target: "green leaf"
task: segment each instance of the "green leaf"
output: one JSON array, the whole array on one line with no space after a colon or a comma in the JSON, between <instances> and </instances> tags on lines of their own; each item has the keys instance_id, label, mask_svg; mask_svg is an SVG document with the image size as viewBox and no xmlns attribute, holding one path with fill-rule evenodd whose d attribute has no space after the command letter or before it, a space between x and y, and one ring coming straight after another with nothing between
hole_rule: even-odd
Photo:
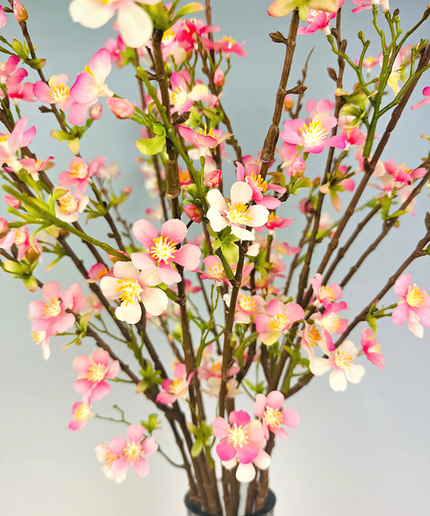
<instances>
[{"instance_id":1,"label":"green leaf","mask_svg":"<svg viewBox=\"0 0 430 516\"><path fill-rule=\"evenodd\" d=\"M147 139L141 139L136 142L136 146L142 154L151 156L163 151L165 144L165 134L160 134L153 138Z\"/></svg>"},{"instance_id":2,"label":"green leaf","mask_svg":"<svg viewBox=\"0 0 430 516\"><path fill-rule=\"evenodd\" d=\"M12 43L12 47L15 51L19 58L25 61L27 60L28 56L28 54L21 43L18 40L14 39Z\"/></svg>"},{"instance_id":3,"label":"green leaf","mask_svg":"<svg viewBox=\"0 0 430 516\"><path fill-rule=\"evenodd\" d=\"M232 243L224 244L224 242L221 246L221 249L224 256L228 263L229 264L234 264L238 262L239 258L239 251L238 246Z\"/></svg>"},{"instance_id":4,"label":"green leaf","mask_svg":"<svg viewBox=\"0 0 430 516\"><path fill-rule=\"evenodd\" d=\"M26 64L30 66L33 69L38 70L42 69L45 65L46 63L46 59L30 59L26 61Z\"/></svg>"},{"instance_id":5,"label":"green leaf","mask_svg":"<svg viewBox=\"0 0 430 516\"><path fill-rule=\"evenodd\" d=\"M232 280L234 277L234 275L230 267L230 266L222 252L221 247L214 252L220 258L225 271L226 275L229 280Z\"/></svg>"},{"instance_id":6,"label":"green leaf","mask_svg":"<svg viewBox=\"0 0 430 516\"><path fill-rule=\"evenodd\" d=\"M162 424L162 421L158 419L158 418L157 414L150 414L147 421L141 421L141 425L145 427L149 434L151 434L156 430L160 428Z\"/></svg>"},{"instance_id":7,"label":"green leaf","mask_svg":"<svg viewBox=\"0 0 430 516\"><path fill-rule=\"evenodd\" d=\"M308 188L312 187L312 182L309 178L303 177L299 179L292 185L289 185L289 193L293 195L296 195L300 189L304 188Z\"/></svg>"},{"instance_id":8,"label":"green leaf","mask_svg":"<svg viewBox=\"0 0 430 516\"><path fill-rule=\"evenodd\" d=\"M194 459L195 458L201 454L203 447L203 442L201 439L197 439L194 443L191 450L191 455Z\"/></svg>"},{"instance_id":9,"label":"green leaf","mask_svg":"<svg viewBox=\"0 0 430 516\"><path fill-rule=\"evenodd\" d=\"M173 24L181 17L191 13L204 11L204 6L197 2L193 2L184 6L177 12L175 17L172 21L172 25Z\"/></svg>"}]
</instances>

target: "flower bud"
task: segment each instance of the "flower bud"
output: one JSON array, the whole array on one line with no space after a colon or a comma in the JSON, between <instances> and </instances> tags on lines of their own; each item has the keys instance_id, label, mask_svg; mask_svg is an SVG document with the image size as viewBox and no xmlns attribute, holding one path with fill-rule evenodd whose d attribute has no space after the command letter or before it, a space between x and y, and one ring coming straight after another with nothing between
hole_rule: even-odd
<instances>
[{"instance_id":1,"label":"flower bud","mask_svg":"<svg viewBox=\"0 0 430 516\"><path fill-rule=\"evenodd\" d=\"M64 238L68 238L70 234L69 231L68 231L64 229L60 229L59 232L61 237Z\"/></svg>"},{"instance_id":2,"label":"flower bud","mask_svg":"<svg viewBox=\"0 0 430 516\"><path fill-rule=\"evenodd\" d=\"M217 68L214 75L214 83L218 86L223 86L225 82L225 79L223 71L219 68Z\"/></svg>"},{"instance_id":3,"label":"flower bud","mask_svg":"<svg viewBox=\"0 0 430 516\"><path fill-rule=\"evenodd\" d=\"M100 103L98 103L91 107L91 108L89 111L89 115L91 119L96 120L98 120L102 118L103 112L102 104Z\"/></svg>"},{"instance_id":4,"label":"flower bud","mask_svg":"<svg viewBox=\"0 0 430 516\"><path fill-rule=\"evenodd\" d=\"M3 264L5 271L16 275L20 276L24 273L24 269L22 265L21 264L11 260L5 260Z\"/></svg>"},{"instance_id":5,"label":"flower bud","mask_svg":"<svg viewBox=\"0 0 430 516\"><path fill-rule=\"evenodd\" d=\"M127 186L123 188L123 192L126 197L130 197L128 196L130 195L132 191L132 187L128 186Z\"/></svg>"},{"instance_id":6,"label":"flower bud","mask_svg":"<svg viewBox=\"0 0 430 516\"><path fill-rule=\"evenodd\" d=\"M0 217L0 239L4 238L7 234L9 231L8 223L5 219Z\"/></svg>"},{"instance_id":7,"label":"flower bud","mask_svg":"<svg viewBox=\"0 0 430 516\"><path fill-rule=\"evenodd\" d=\"M12 196L6 195L5 194L4 199L7 205L13 208L18 209L21 205L21 201Z\"/></svg>"},{"instance_id":8,"label":"flower bud","mask_svg":"<svg viewBox=\"0 0 430 516\"><path fill-rule=\"evenodd\" d=\"M38 260L40 256L40 252L36 249L34 247L30 246L26 251L25 254L25 258L31 263L38 261Z\"/></svg>"},{"instance_id":9,"label":"flower bud","mask_svg":"<svg viewBox=\"0 0 430 516\"><path fill-rule=\"evenodd\" d=\"M201 207L197 206L193 204L187 204L185 205L184 205L183 209L186 214L190 219L191 220L196 223L200 223L202 222L204 213Z\"/></svg>"},{"instance_id":10,"label":"flower bud","mask_svg":"<svg viewBox=\"0 0 430 516\"><path fill-rule=\"evenodd\" d=\"M206 187L216 187L221 183L222 177L222 171L220 170L215 170L206 174L204 179L203 184Z\"/></svg>"},{"instance_id":11,"label":"flower bud","mask_svg":"<svg viewBox=\"0 0 430 516\"><path fill-rule=\"evenodd\" d=\"M206 101L207 104L209 108L213 108L217 107L220 103L219 98L215 95L210 94L210 95L207 96Z\"/></svg>"},{"instance_id":12,"label":"flower bud","mask_svg":"<svg viewBox=\"0 0 430 516\"><path fill-rule=\"evenodd\" d=\"M113 97L106 100L108 106L112 113L119 119L128 119L132 117L134 113L134 107L132 103L128 100L124 98L115 98Z\"/></svg>"},{"instance_id":13,"label":"flower bud","mask_svg":"<svg viewBox=\"0 0 430 516\"><path fill-rule=\"evenodd\" d=\"M291 165L286 170L287 174L291 177L301 177L303 174L306 168L306 164L303 158L295 158Z\"/></svg>"},{"instance_id":14,"label":"flower bud","mask_svg":"<svg viewBox=\"0 0 430 516\"><path fill-rule=\"evenodd\" d=\"M29 19L28 18L28 14L25 8L19 0L14 0L13 9L14 14L15 18L18 23L24 22Z\"/></svg>"},{"instance_id":15,"label":"flower bud","mask_svg":"<svg viewBox=\"0 0 430 516\"><path fill-rule=\"evenodd\" d=\"M284 110L287 111L291 111L294 106L294 101L291 97L290 95L286 95L284 99Z\"/></svg>"},{"instance_id":16,"label":"flower bud","mask_svg":"<svg viewBox=\"0 0 430 516\"><path fill-rule=\"evenodd\" d=\"M35 277L34 279L34 276L31 276L23 279L24 286L26 287L28 291L32 292L32 293L37 291L38 287L37 281Z\"/></svg>"}]
</instances>

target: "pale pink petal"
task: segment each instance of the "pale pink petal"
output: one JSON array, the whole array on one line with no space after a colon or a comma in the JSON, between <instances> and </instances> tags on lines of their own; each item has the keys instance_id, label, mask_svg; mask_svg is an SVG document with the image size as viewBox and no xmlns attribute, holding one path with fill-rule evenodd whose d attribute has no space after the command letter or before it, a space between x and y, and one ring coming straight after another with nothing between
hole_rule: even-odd
<instances>
[{"instance_id":1,"label":"pale pink petal","mask_svg":"<svg viewBox=\"0 0 430 516\"><path fill-rule=\"evenodd\" d=\"M236 451L232 443L229 443L227 439L224 439L218 443L216 447L216 451L219 457L222 461L228 461L232 459L236 456Z\"/></svg>"},{"instance_id":2,"label":"pale pink petal","mask_svg":"<svg viewBox=\"0 0 430 516\"><path fill-rule=\"evenodd\" d=\"M258 468L262 470L266 469L270 466L271 462L271 458L269 454L265 451L261 449L260 449L257 456L253 461L254 465Z\"/></svg>"},{"instance_id":3,"label":"pale pink petal","mask_svg":"<svg viewBox=\"0 0 430 516\"><path fill-rule=\"evenodd\" d=\"M118 291L119 284L117 279L113 277L109 276L105 276L101 278L100 287L104 295L109 299L116 299L120 297L120 293Z\"/></svg>"},{"instance_id":4,"label":"pale pink petal","mask_svg":"<svg viewBox=\"0 0 430 516\"><path fill-rule=\"evenodd\" d=\"M62 295L61 288L58 282L54 281L50 281L46 283L45 284L42 289L42 293L45 298L49 300L49 299L60 298Z\"/></svg>"},{"instance_id":5,"label":"pale pink petal","mask_svg":"<svg viewBox=\"0 0 430 516\"><path fill-rule=\"evenodd\" d=\"M332 366L331 362L327 359L316 357L310 360L310 369L313 374L317 376L323 375L325 373L330 369L332 368Z\"/></svg>"},{"instance_id":6,"label":"pale pink petal","mask_svg":"<svg viewBox=\"0 0 430 516\"><path fill-rule=\"evenodd\" d=\"M96 350L93 355L93 362L97 364L101 364L107 367L109 363L110 359L109 353L107 351L101 350Z\"/></svg>"},{"instance_id":7,"label":"pale pink petal","mask_svg":"<svg viewBox=\"0 0 430 516\"><path fill-rule=\"evenodd\" d=\"M119 4L118 11L118 27L125 44L132 48L140 48L152 37L153 27L152 21L148 14L142 8L132 1L123 1Z\"/></svg>"},{"instance_id":8,"label":"pale pink petal","mask_svg":"<svg viewBox=\"0 0 430 516\"><path fill-rule=\"evenodd\" d=\"M158 238L158 234L153 225L147 220L141 219L136 222L133 226L133 233L136 239L145 246L149 248L153 245L153 240Z\"/></svg>"},{"instance_id":9,"label":"pale pink petal","mask_svg":"<svg viewBox=\"0 0 430 516\"><path fill-rule=\"evenodd\" d=\"M225 419L221 417L217 417L214 421L212 431L213 431L213 435L218 438L221 439L225 438L227 435L227 430L231 427Z\"/></svg>"},{"instance_id":10,"label":"pale pink petal","mask_svg":"<svg viewBox=\"0 0 430 516\"><path fill-rule=\"evenodd\" d=\"M127 322L130 324L136 324L140 321L142 313L139 301L126 306L124 303L120 306L116 308L115 313L117 319Z\"/></svg>"},{"instance_id":11,"label":"pale pink petal","mask_svg":"<svg viewBox=\"0 0 430 516\"><path fill-rule=\"evenodd\" d=\"M252 188L246 183L241 182L237 182L232 185L230 192L232 206L237 203L246 204L251 200L252 196Z\"/></svg>"},{"instance_id":12,"label":"pale pink petal","mask_svg":"<svg viewBox=\"0 0 430 516\"><path fill-rule=\"evenodd\" d=\"M48 85L42 81L37 81L34 85L34 95L41 101L50 104L54 103L53 99L50 94L50 89Z\"/></svg>"},{"instance_id":13,"label":"pale pink petal","mask_svg":"<svg viewBox=\"0 0 430 516\"><path fill-rule=\"evenodd\" d=\"M145 477L149 472L150 470L150 465L148 461L148 460L143 457L140 457L134 464L134 471L137 476L141 478Z\"/></svg>"},{"instance_id":14,"label":"pale pink petal","mask_svg":"<svg viewBox=\"0 0 430 516\"><path fill-rule=\"evenodd\" d=\"M114 378L118 375L120 367L119 362L120 361L116 360L112 362L108 369L106 374L106 378L112 379Z\"/></svg>"},{"instance_id":15,"label":"pale pink petal","mask_svg":"<svg viewBox=\"0 0 430 516\"><path fill-rule=\"evenodd\" d=\"M185 238L187 236L188 230L185 224L181 221L177 219L171 219L163 224L161 228L161 236L165 237L177 244L182 242Z\"/></svg>"},{"instance_id":16,"label":"pale pink petal","mask_svg":"<svg viewBox=\"0 0 430 516\"><path fill-rule=\"evenodd\" d=\"M103 84L105 80L111 71L111 55L107 49L100 49L91 59L89 63L89 67L92 72L99 80ZM86 103L86 100L81 101Z\"/></svg>"},{"instance_id":17,"label":"pale pink petal","mask_svg":"<svg viewBox=\"0 0 430 516\"><path fill-rule=\"evenodd\" d=\"M300 417L297 411L291 408L287 409L284 409L282 412L283 418L283 422L281 423L290 428L295 428L299 425L300 421Z\"/></svg>"},{"instance_id":18,"label":"pale pink petal","mask_svg":"<svg viewBox=\"0 0 430 516\"><path fill-rule=\"evenodd\" d=\"M258 449L256 446L248 444L243 445L245 446L239 447L237 449L237 457L240 463L245 464L251 463L257 456L258 454Z\"/></svg>"},{"instance_id":19,"label":"pale pink petal","mask_svg":"<svg viewBox=\"0 0 430 516\"><path fill-rule=\"evenodd\" d=\"M122 437L116 437L110 442L109 447L109 451L116 455L120 455L128 444L126 440Z\"/></svg>"},{"instance_id":20,"label":"pale pink petal","mask_svg":"<svg viewBox=\"0 0 430 516\"><path fill-rule=\"evenodd\" d=\"M329 382L332 389L337 392L341 392L345 390L347 387L347 381L345 377L343 370L338 369L340 370L333 370L329 377Z\"/></svg>"},{"instance_id":21,"label":"pale pink petal","mask_svg":"<svg viewBox=\"0 0 430 516\"><path fill-rule=\"evenodd\" d=\"M128 458L124 457L115 460L114 461L111 466L110 471L113 473L114 477L117 477L125 475L129 468L131 464L132 463L126 459Z\"/></svg>"},{"instance_id":22,"label":"pale pink petal","mask_svg":"<svg viewBox=\"0 0 430 516\"><path fill-rule=\"evenodd\" d=\"M175 255L175 262L182 266L186 269L192 271L198 268L199 264L200 264L201 252L200 248L198 246L191 244L186 244L177 251Z\"/></svg>"},{"instance_id":23,"label":"pale pink petal","mask_svg":"<svg viewBox=\"0 0 430 516\"><path fill-rule=\"evenodd\" d=\"M283 405L285 400L284 396L281 392L277 391L273 391L268 394L267 399L267 406L271 407L275 409L280 409Z\"/></svg>"},{"instance_id":24,"label":"pale pink petal","mask_svg":"<svg viewBox=\"0 0 430 516\"><path fill-rule=\"evenodd\" d=\"M90 73L84 72L79 74L74 85L72 87L70 91L71 96L78 104L85 105L96 101L98 97L98 93L99 87L94 77Z\"/></svg>"},{"instance_id":25,"label":"pale pink petal","mask_svg":"<svg viewBox=\"0 0 430 516\"><path fill-rule=\"evenodd\" d=\"M133 424L128 427L127 432L127 436L130 442L134 441L135 442L140 442L143 437L145 433L145 428L141 425L140 425Z\"/></svg>"},{"instance_id":26,"label":"pale pink petal","mask_svg":"<svg viewBox=\"0 0 430 516\"><path fill-rule=\"evenodd\" d=\"M406 303L402 303L396 307L393 311L392 316L392 320L394 325L399 326L403 325L407 320L408 311L408 307Z\"/></svg>"},{"instance_id":27,"label":"pale pink petal","mask_svg":"<svg viewBox=\"0 0 430 516\"><path fill-rule=\"evenodd\" d=\"M257 394L256 396L256 400L254 404L254 413L256 417L262 417L265 410L266 404L266 398L267 397L262 394Z\"/></svg>"},{"instance_id":28,"label":"pale pink petal","mask_svg":"<svg viewBox=\"0 0 430 516\"><path fill-rule=\"evenodd\" d=\"M111 390L111 386L105 381L104 380L100 382L93 388L93 389L91 393L91 398L95 401L100 401L101 399L109 394Z\"/></svg>"},{"instance_id":29,"label":"pale pink petal","mask_svg":"<svg viewBox=\"0 0 430 516\"><path fill-rule=\"evenodd\" d=\"M80 355L75 358L72 365L73 369L78 372L87 374L92 364L88 356L84 355Z\"/></svg>"},{"instance_id":30,"label":"pale pink petal","mask_svg":"<svg viewBox=\"0 0 430 516\"><path fill-rule=\"evenodd\" d=\"M145 455L151 455L155 454L158 450L158 445L155 440L154 437L151 436L146 438L142 444L142 449Z\"/></svg>"},{"instance_id":31,"label":"pale pink petal","mask_svg":"<svg viewBox=\"0 0 430 516\"><path fill-rule=\"evenodd\" d=\"M76 392L80 393L84 393L92 389L93 383L89 381L89 380L85 378L83 378L76 380L73 384L73 388Z\"/></svg>"},{"instance_id":32,"label":"pale pink petal","mask_svg":"<svg viewBox=\"0 0 430 516\"><path fill-rule=\"evenodd\" d=\"M280 314L284 314L285 312L285 305L279 300L273 300L268 303L267 308L266 310L267 314L270 318Z\"/></svg>"},{"instance_id":33,"label":"pale pink petal","mask_svg":"<svg viewBox=\"0 0 430 516\"><path fill-rule=\"evenodd\" d=\"M236 477L239 482L247 483L253 480L255 476L256 472L254 467L252 463L245 464L241 463L240 463L236 472Z\"/></svg>"},{"instance_id":34,"label":"pale pink petal","mask_svg":"<svg viewBox=\"0 0 430 516\"><path fill-rule=\"evenodd\" d=\"M168 304L168 298L166 294L161 289L157 288L146 288L141 294L141 298L147 312L152 315L155 316L161 315L167 308Z\"/></svg>"},{"instance_id":35,"label":"pale pink petal","mask_svg":"<svg viewBox=\"0 0 430 516\"><path fill-rule=\"evenodd\" d=\"M413 287L414 286L412 281L411 274L406 274L402 276L395 282L394 289L394 293L401 298L405 299L406 296L408 292L409 287Z\"/></svg>"},{"instance_id":36,"label":"pale pink petal","mask_svg":"<svg viewBox=\"0 0 430 516\"><path fill-rule=\"evenodd\" d=\"M180 282L182 279L179 273L175 270L173 268L171 265L166 264L162 261L159 265L159 275L162 281L168 285L175 283Z\"/></svg>"},{"instance_id":37,"label":"pale pink petal","mask_svg":"<svg viewBox=\"0 0 430 516\"><path fill-rule=\"evenodd\" d=\"M144 253L140 252L136 253L132 253L131 255L131 259L134 266L140 270L145 271L145 273L150 269L154 269L154 260L148 255Z\"/></svg>"},{"instance_id":38,"label":"pale pink petal","mask_svg":"<svg viewBox=\"0 0 430 516\"><path fill-rule=\"evenodd\" d=\"M130 278L136 281L139 277L139 272L137 268L131 262L117 261L114 266L114 273L116 278Z\"/></svg>"},{"instance_id":39,"label":"pale pink petal","mask_svg":"<svg viewBox=\"0 0 430 516\"><path fill-rule=\"evenodd\" d=\"M231 424L236 424L239 426L246 426L250 421L250 417L248 413L244 411L240 410L241 411L233 411L230 413L229 420Z\"/></svg>"}]
</instances>

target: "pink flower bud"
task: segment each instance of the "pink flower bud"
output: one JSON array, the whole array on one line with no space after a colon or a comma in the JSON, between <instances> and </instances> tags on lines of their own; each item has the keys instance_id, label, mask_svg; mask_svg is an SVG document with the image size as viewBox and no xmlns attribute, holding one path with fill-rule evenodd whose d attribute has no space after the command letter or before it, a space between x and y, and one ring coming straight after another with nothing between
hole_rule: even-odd
<instances>
[{"instance_id":1,"label":"pink flower bud","mask_svg":"<svg viewBox=\"0 0 430 516\"><path fill-rule=\"evenodd\" d=\"M202 222L204 213L201 207L197 206L193 204L185 204L183 208L183 209L186 214L190 219L191 220L196 223L200 223Z\"/></svg>"},{"instance_id":2,"label":"pink flower bud","mask_svg":"<svg viewBox=\"0 0 430 516\"><path fill-rule=\"evenodd\" d=\"M203 183L203 185L207 187L217 187L220 183L222 179L222 171L220 170L215 170L211 172L207 174L206 173Z\"/></svg>"},{"instance_id":3,"label":"pink flower bud","mask_svg":"<svg viewBox=\"0 0 430 516\"><path fill-rule=\"evenodd\" d=\"M102 105L101 103L97 103L92 107L91 108L89 112L89 116L94 120L98 120L101 118L102 118L103 113L102 112L103 110Z\"/></svg>"},{"instance_id":4,"label":"pink flower bud","mask_svg":"<svg viewBox=\"0 0 430 516\"><path fill-rule=\"evenodd\" d=\"M28 14L25 8L19 0L14 0L13 9L14 15L17 22L20 23L25 21L28 20Z\"/></svg>"},{"instance_id":5,"label":"pink flower bud","mask_svg":"<svg viewBox=\"0 0 430 516\"><path fill-rule=\"evenodd\" d=\"M119 119L128 119L132 117L134 113L134 106L129 100L121 98L115 98L113 97L106 100L108 106L112 113Z\"/></svg>"},{"instance_id":6,"label":"pink flower bud","mask_svg":"<svg viewBox=\"0 0 430 516\"><path fill-rule=\"evenodd\" d=\"M309 200L310 199L304 198L300 200L299 204L299 208L301 213L305 214L310 212L312 208L312 206Z\"/></svg>"},{"instance_id":7,"label":"pink flower bud","mask_svg":"<svg viewBox=\"0 0 430 516\"><path fill-rule=\"evenodd\" d=\"M0 217L0 239L4 238L9 231L8 223L5 219Z\"/></svg>"},{"instance_id":8,"label":"pink flower bud","mask_svg":"<svg viewBox=\"0 0 430 516\"><path fill-rule=\"evenodd\" d=\"M34 247L30 246L25 252L25 258L31 263L37 262L40 257L40 252L36 249Z\"/></svg>"},{"instance_id":9,"label":"pink flower bud","mask_svg":"<svg viewBox=\"0 0 430 516\"><path fill-rule=\"evenodd\" d=\"M4 199L7 205L13 208L18 209L21 205L21 201L12 196L6 195L5 194Z\"/></svg>"},{"instance_id":10,"label":"pink flower bud","mask_svg":"<svg viewBox=\"0 0 430 516\"><path fill-rule=\"evenodd\" d=\"M219 98L215 95L210 94L210 95L207 96L206 101L207 104L209 108L213 108L217 107L220 103Z\"/></svg>"},{"instance_id":11,"label":"pink flower bud","mask_svg":"<svg viewBox=\"0 0 430 516\"><path fill-rule=\"evenodd\" d=\"M284 110L286 111L290 111L294 106L294 102L290 95L286 95L284 99Z\"/></svg>"},{"instance_id":12,"label":"pink flower bud","mask_svg":"<svg viewBox=\"0 0 430 516\"><path fill-rule=\"evenodd\" d=\"M287 174L291 177L301 177L303 174L306 168L306 164L303 158L296 158L292 163L286 170Z\"/></svg>"},{"instance_id":13,"label":"pink flower bud","mask_svg":"<svg viewBox=\"0 0 430 516\"><path fill-rule=\"evenodd\" d=\"M214 83L218 86L223 86L225 82L225 79L223 71L219 68L217 68L214 75Z\"/></svg>"},{"instance_id":14,"label":"pink flower bud","mask_svg":"<svg viewBox=\"0 0 430 516\"><path fill-rule=\"evenodd\" d=\"M132 190L132 187L128 186L127 186L123 188L123 192L127 197L131 194Z\"/></svg>"}]
</instances>

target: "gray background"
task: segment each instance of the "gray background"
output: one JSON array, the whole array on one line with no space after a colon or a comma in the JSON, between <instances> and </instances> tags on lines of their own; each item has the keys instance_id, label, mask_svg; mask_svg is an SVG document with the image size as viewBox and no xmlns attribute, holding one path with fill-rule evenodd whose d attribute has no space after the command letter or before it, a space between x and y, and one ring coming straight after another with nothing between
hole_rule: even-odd
<instances>
[{"instance_id":1,"label":"gray background","mask_svg":"<svg viewBox=\"0 0 430 516\"><path fill-rule=\"evenodd\" d=\"M316 379L287 403L298 410L302 419L299 429L291 431L289 440L276 444L272 468L272 487L278 495L277 514L299 516L428 515L430 469L429 350L429 329L422 341L412 336L405 327L397 328L388 320L381 323L379 337L387 361L385 373L365 362L366 374L359 386L350 385L345 393L333 393L326 377ZM94 350L89 340L81 347L62 352L60 339L52 339L52 357L46 363L30 336L31 324L27 319L29 302L41 296L28 294L19 282L1 274L0 409L0 514L10 516L135 515L174 516L184 513L181 498L187 487L181 471L172 469L161 455L150 457L151 473L144 481L130 472L126 482L118 486L103 476L93 450L98 443L125 434L126 427L91 419L83 431L74 434L67 429L72 404L79 399L71 387L76 376L71 366L74 356ZM233 56L233 67L222 99L245 154L256 154L260 149L271 118L284 50L271 42L266 34L278 30L288 32L288 19L272 19L266 15L268 0L213 0L213 23L222 27L220 35L230 35L239 42L246 40L247 59ZM27 0L29 28L40 57L48 58L45 75L68 73L72 81L112 33L109 25L98 31L87 30L69 20L66 0ZM422 195L415 216L402 219L401 229L392 231L376 257L368 261L344 297L350 307L349 318L374 296L423 233L423 215L429 199ZM142 204L138 195L144 181L135 162L137 129L131 122L117 123L105 107L105 117L95 125L81 147L87 161L101 154L121 165L122 174L117 184L135 186L127 211L133 221L143 217L147 204ZM337 66L321 33L301 37L289 84L294 86L310 48L316 46L308 74L309 98L333 98L333 83L328 79L324 68ZM396 130L383 157L417 167L429 144L418 136L428 131L429 107L413 113L408 108L402 126ZM55 179L73 157L66 146L50 139L49 131L55 128L55 120L38 113L35 106L21 105L22 110L39 129L32 146L40 158L54 154L57 166L50 174ZM117 402L124 408L128 419L137 422L153 410L125 385L115 386L112 393L96 405L99 414L114 415L110 407ZM349 52L355 58L360 50L355 35L359 26L374 40L369 11L351 16L352 1L346 0L344 27L350 41ZM131 70L113 71L107 83L117 93L137 101L137 89ZM403 25L410 28L424 9L428 0L393 0L393 7L400 7ZM42 280L59 279L64 288L79 279L66 258L49 276L43 270L49 256L37 272ZM430 291L428 261L422 260L410 268L415 282ZM168 428L155 436L165 450L178 459ZM296 245L301 230L299 222L287 229L285 236L290 245ZM22 39L11 17L1 34ZM321 159L309 160L309 176L321 174ZM283 215L296 218L297 199L290 200ZM102 222L89 228L90 233L103 237L106 231ZM430 82L428 72L411 101L421 101L421 89ZM365 238L375 237L381 227L379 220L366 231ZM364 247L364 239L355 244L350 254L357 255ZM350 91L355 80L348 70L345 85ZM347 266L340 267L334 279L340 280ZM428 34L428 24L413 41ZM361 329L351 337L358 345ZM395 295L390 292L386 303L395 301ZM165 344L160 340L157 344L164 354ZM232 179L232 164L225 169ZM372 52L376 56L380 49L374 45Z\"/></svg>"}]
</instances>

